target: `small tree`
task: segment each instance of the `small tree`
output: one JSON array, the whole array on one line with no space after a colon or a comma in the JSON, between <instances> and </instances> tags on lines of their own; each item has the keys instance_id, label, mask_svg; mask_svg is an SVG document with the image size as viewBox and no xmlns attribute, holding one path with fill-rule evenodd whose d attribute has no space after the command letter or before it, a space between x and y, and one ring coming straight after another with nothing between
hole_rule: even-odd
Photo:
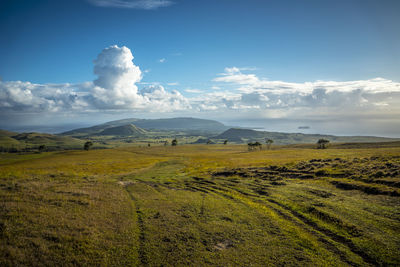
<instances>
[{"instance_id":1,"label":"small tree","mask_svg":"<svg viewBox=\"0 0 400 267\"><path fill-rule=\"evenodd\" d=\"M173 146L177 146L178 142L176 138L173 140L172 139L171 145Z\"/></svg>"},{"instance_id":2,"label":"small tree","mask_svg":"<svg viewBox=\"0 0 400 267\"><path fill-rule=\"evenodd\" d=\"M272 139L268 139L266 140L267 148L270 149L272 144L273 144L274 141Z\"/></svg>"},{"instance_id":3,"label":"small tree","mask_svg":"<svg viewBox=\"0 0 400 267\"><path fill-rule=\"evenodd\" d=\"M326 145L331 141L324 139L319 139L317 142L318 146L318 149L326 149Z\"/></svg>"},{"instance_id":4,"label":"small tree","mask_svg":"<svg viewBox=\"0 0 400 267\"><path fill-rule=\"evenodd\" d=\"M148 143L148 147L152 146L150 145L152 144Z\"/></svg>"},{"instance_id":5,"label":"small tree","mask_svg":"<svg viewBox=\"0 0 400 267\"><path fill-rule=\"evenodd\" d=\"M229 140L224 140L223 144L226 145L227 145L228 141Z\"/></svg>"},{"instance_id":6,"label":"small tree","mask_svg":"<svg viewBox=\"0 0 400 267\"><path fill-rule=\"evenodd\" d=\"M46 146L44 145L40 145L38 148L38 149L40 153L46 150Z\"/></svg>"},{"instance_id":7,"label":"small tree","mask_svg":"<svg viewBox=\"0 0 400 267\"><path fill-rule=\"evenodd\" d=\"M254 142L252 142L248 143L248 150L251 151L252 151L258 148L261 150L262 148L262 144L257 141L257 142L252 143Z\"/></svg>"},{"instance_id":8,"label":"small tree","mask_svg":"<svg viewBox=\"0 0 400 267\"><path fill-rule=\"evenodd\" d=\"M248 151L252 151L253 149L253 144L252 143L248 143Z\"/></svg>"},{"instance_id":9,"label":"small tree","mask_svg":"<svg viewBox=\"0 0 400 267\"><path fill-rule=\"evenodd\" d=\"M207 144L211 144L212 142L209 138L207 141Z\"/></svg>"},{"instance_id":10,"label":"small tree","mask_svg":"<svg viewBox=\"0 0 400 267\"><path fill-rule=\"evenodd\" d=\"M257 141L257 142L254 143L256 149L258 146L259 150L262 150L262 144Z\"/></svg>"},{"instance_id":11,"label":"small tree","mask_svg":"<svg viewBox=\"0 0 400 267\"><path fill-rule=\"evenodd\" d=\"M90 141L86 141L88 142L85 142L84 146L84 150L88 151L93 145L94 144Z\"/></svg>"},{"instance_id":12,"label":"small tree","mask_svg":"<svg viewBox=\"0 0 400 267\"><path fill-rule=\"evenodd\" d=\"M166 146L170 143L167 141L166 141L164 142L164 146Z\"/></svg>"}]
</instances>

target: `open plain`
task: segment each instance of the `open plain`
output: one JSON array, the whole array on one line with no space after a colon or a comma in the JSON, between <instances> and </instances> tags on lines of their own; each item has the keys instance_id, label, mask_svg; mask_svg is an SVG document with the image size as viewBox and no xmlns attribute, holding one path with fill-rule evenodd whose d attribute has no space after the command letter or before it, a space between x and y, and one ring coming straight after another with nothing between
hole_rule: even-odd
<instances>
[{"instance_id":1,"label":"open plain","mask_svg":"<svg viewBox=\"0 0 400 267\"><path fill-rule=\"evenodd\" d=\"M6 153L0 155L0 266L30 265L88 265L151 266L214 265L218 266L273 265L353 266L400 265L400 144L395 142L387 144L333 145L327 149L317 149L313 146L273 146L271 150L247 151L246 145L193 145L141 147L135 146L99 150L50 152L26 154Z\"/></svg>"}]
</instances>

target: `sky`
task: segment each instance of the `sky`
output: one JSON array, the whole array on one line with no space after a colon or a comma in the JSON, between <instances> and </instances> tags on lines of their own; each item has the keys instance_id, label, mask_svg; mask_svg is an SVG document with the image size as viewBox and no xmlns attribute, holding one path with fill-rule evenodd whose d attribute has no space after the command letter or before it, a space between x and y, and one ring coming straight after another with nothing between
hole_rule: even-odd
<instances>
[{"instance_id":1,"label":"sky","mask_svg":"<svg viewBox=\"0 0 400 267\"><path fill-rule=\"evenodd\" d=\"M400 1L376 0L142 0L0 0L0 128L14 130L46 130L52 132L124 118L194 117L218 120L228 125L252 127L273 131L335 134L340 135L374 135L400 137L400 15Z\"/></svg>"}]
</instances>

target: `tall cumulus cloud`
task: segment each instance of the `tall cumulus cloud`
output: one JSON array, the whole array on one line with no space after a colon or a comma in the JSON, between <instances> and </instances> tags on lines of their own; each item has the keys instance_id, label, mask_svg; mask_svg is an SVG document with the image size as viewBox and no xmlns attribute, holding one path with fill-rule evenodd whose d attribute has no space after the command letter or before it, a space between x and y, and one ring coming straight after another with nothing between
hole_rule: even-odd
<instances>
[{"instance_id":1,"label":"tall cumulus cloud","mask_svg":"<svg viewBox=\"0 0 400 267\"><path fill-rule=\"evenodd\" d=\"M0 82L0 110L4 114L19 112L41 113L46 112L51 112L74 111L78 112L93 111L113 111L124 110L150 112L172 112L176 110L191 109L189 101L176 90L170 92L160 85L153 85L145 87L139 90L137 85L142 79L142 73L139 67L134 64L131 50L125 46L121 47L115 45L106 48L100 53L94 61L94 73L98 77L92 82L88 82L80 84L36 84L28 82L16 81Z\"/></svg>"},{"instance_id":2,"label":"tall cumulus cloud","mask_svg":"<svg viewBox=\"0 0 400 267\"><path fill-rule=\"evenodd\" d=\"M133 60L134 58L129 48L125 47L119 47L115 45L104 49L94 61L94 73L99 77L93 82L94 86L92 93L95 105L99 108L138 108L143 106L144 99L138 94L138 90L136 83L140 82L142 78L142 72L138 66L134 65Z\"/></svg>"}]
</instances>

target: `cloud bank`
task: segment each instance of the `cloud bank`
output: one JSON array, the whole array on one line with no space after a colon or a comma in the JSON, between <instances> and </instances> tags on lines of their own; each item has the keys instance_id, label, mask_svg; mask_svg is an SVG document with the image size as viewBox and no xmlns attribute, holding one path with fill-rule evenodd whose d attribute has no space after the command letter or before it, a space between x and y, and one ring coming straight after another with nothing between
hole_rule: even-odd
<instances>
[{"instance_id":1,"label":"cloud bank","mask_svg":"<svg viewBox=\"0 0 400 267\"><path fill-rule=\"evenodd\" d=\"M268 125L267 121L281 122L290 121L293 132L300 123L310 123L315 131L340 134L359 134L400 136L400 83L382 78L378 78L366 80L340 82L336 81L321 81L298 83L293 83L281 81L273 81L260 78L253 74L245 74L240 68L226 68L224 73L219 74L213 81L231 88L235 88L235 90L212 92L197 99L199 108L205 110L229 111L234 116L240 117L242 121L251 120L255 121L259 124Z\"/></svg>"},{"instance_id":2,"label":"cloud bank","mask_svg":"<svg viewBox=\"0 0 400 267\"><path fill-rule=\"evenodd\" d=\"M20 81L0 81L0 120L3 125L14 117L28 114L32 116L68 114L72 116L79 114L154 114L154 116L194 116L224 120L239 118L243 120L288 120L309 123L309 121L330 122L346 121L353 126L361 120L371 127L386 127L400 136L400 83L382 78L354 81L320 81L297 83L267 80L249 72L255 69L227 68L213 79L210 88L200 90L191 88L184 90L190 97L185 96L176 90L167 90L160 84L141 83L143 74L139 67L134 64L134 58L130 49L114 45L104 49L94 61L94 73L98 76L94 81L77 84L37 84Z\"/></svg>"},{"instance_id":3,"label":"cloud bank","mask_svg":"<svg viewBox=\"0 0 400 267\"><path fill-rule=\"evenodd\" d=\"M239 69L234 67L232 68L226 68L224 72L214 79L215 82L226 83L236 88L236 94L227 93L225 97L211 97L214 106L219 102L227 107L234 108L242 108L264 110L281 110L281 116L284 117L291 113L302 116L310 111L315 114L317 110L321 110L320 114L329 113L333 117L340 113L355 114L351 112L369 114L373 113L378 114L386 113L389 117L400 111L400 83L381 78L365 80L340 82L332 81L321 81L298 83L292 83L280 81L272 81L265 79L261 79L253 74L245 74Z\"/></svg>"}]
</instances>

